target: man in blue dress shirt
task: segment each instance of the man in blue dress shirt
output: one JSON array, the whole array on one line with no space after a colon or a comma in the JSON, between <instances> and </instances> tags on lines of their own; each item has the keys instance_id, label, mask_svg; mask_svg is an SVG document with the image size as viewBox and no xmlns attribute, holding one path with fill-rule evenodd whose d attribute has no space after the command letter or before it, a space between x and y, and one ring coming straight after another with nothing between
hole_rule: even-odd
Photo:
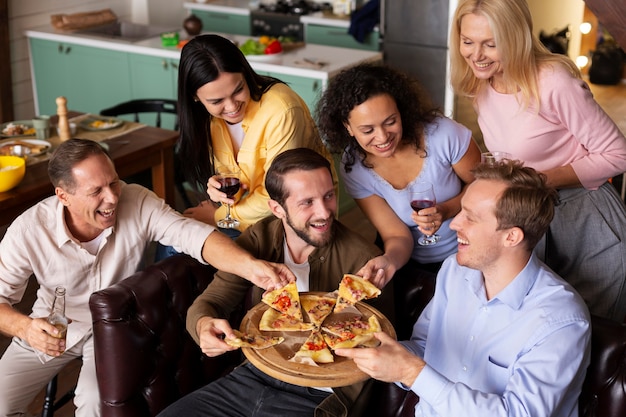
<instances>
[{"instance_id":1,"label":"man in blue dress shirt","mask_svg":"<svg viewBox=\"0 0 626 417\"><path fill-rule=\"evenodd\" d=\"M354 359L358 367L375 379L396 383L415 392L421 398L415 409L415 416L578 416L578 401L590 356L590 319L587 307L574 289L534 256L533 248L545 232L553 216L557 193L545 184L545 177L515 161L506 161L492 166L480 165L475 171L476 180L470 185L462 199L462 209L450 225L457 233L459 252L446 260L438 274L435 295L416 323L410 341L397 342L384 333L376 334L381 343L377 348L336 350L337 354Z\"/></svg>"}]
</instances>

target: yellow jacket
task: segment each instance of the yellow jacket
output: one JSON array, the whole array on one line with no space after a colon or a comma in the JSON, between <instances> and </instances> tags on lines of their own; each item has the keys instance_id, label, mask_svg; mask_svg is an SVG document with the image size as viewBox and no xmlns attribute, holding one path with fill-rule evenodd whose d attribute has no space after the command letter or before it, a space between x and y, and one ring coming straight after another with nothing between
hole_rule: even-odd
<instances>
[{"instance_id":1,"label":"yellow jacket","mask_svg":"<svg viewBox=\"0 0 626 417\"><path fill-rule=\"evenodd\" d=\"M248 103L242 125L245 136L235 161L232 141L224 119L213 118L211 122L211 133L215 158L215 166L237 164L241 170L241 183L246 185L248 189L246 194L239 193L235 198L235 203L231 209L231 215L239 220L241 231L271 214L267 202L270 199L264 186L265 174L274 158L283 151L294 148L303 147L310 148L325 156L332 163L334 183L337 189L337 178L332 157L321 140L316 126L305 102L287 85L278 83L272 86L261 98L258 102L252 100ZM216 212L215 217L216 221L226 216L226 207L222 206Z\"/></svg>"}]
</instances>

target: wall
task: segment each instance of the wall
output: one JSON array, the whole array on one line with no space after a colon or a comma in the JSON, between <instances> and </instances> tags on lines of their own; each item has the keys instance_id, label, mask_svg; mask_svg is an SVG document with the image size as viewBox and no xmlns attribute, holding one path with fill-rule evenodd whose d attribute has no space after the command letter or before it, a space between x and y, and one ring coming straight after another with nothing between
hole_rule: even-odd
<instances>
[{"instance_id":1,"label":"wall","mask_svg":"<svg viewBox=\"0 0 626 417\"><path fill-rule=\"evenodd\" d=\"M122 0L9 0L9 25L13 90L15 120L29 119L34 116L34 108L33 91L30 72L30 65L27 39L24 34L25 30L50 24L50 16L56 14L67 14L111 8L120 18L133 19L130 1Z\"/></svg>"},{"instance_id":2,"label":"wall","mask_svg":"<svg viewBox=\"0 0 626 417\"><path fill-rule=\"evenodd\" d=\"M534 32L538 37L541 30L548 34L550 34L569 25L571 36L568 51L568 55L574 60L579 54L581 42L581 34L578 28L583 19L584 8L585 4L583 0L528 0L529 7L533 18L534 28Z\"/></svg>"}]
</instances>

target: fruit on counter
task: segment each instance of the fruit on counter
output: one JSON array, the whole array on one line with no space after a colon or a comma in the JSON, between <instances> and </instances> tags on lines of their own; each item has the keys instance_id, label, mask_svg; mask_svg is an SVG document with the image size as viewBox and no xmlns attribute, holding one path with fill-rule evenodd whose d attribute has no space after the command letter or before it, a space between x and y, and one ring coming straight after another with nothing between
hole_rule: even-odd
<instances>
[{"instance_id":1,"label":"fruit on counter","mask_svg":"<svg viewBox=\"0 0 626 417\"><path fill-rule=\"evenodd\" d=\"M274 54L282 52L284 50L284 46L294 42L294 38L280 36L279 38L264 35L259 37L258 39L249 39L239 46L244 55L255 55Z\"/></svg>"},{"instance_id":2,"label":"fruit on counter","mask_svg":"<svg viewBox=\"0 0 626 417\"><path fill-rule=\"evenodd\" d=\"M272 40L267 46L264 51L265 54L274 54L282 52L283 49L281 43L277 40Z\"/></svg>"}]
</instances>

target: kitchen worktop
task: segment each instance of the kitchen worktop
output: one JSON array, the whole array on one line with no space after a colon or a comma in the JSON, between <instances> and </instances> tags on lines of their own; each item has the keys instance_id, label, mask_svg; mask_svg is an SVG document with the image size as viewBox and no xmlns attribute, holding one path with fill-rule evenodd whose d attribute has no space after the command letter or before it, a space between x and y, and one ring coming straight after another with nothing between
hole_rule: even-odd
<instances>
[{"instance_id":1,"label":"kitchen worktop","mask_svg":"<svg viewBox=\"0 0 626 417\"><path fill-rule=\"evenodd\" d=\"M382 61L382 53L369 51L312 44L306 44L305 46L283 53L277 62L257 62L250 60L251 66L257 71L261 71L320 79L325 83L331 77L343 69L361 62L371 62ZM60 42L67 42L80 45L132 53L175 59L179 59L181 51L178 47L163 47L159 36L139 41L133 42L93 35L61 32L48 25L25 31L27 37L36 38ZM251 37L238 35L220 34L239 44L243 43ZM325 63L321 67L308 63L307 61ZM181 30L179 34L181 40L186 38L186 33Z\"/></svg>"},{"instance_id":2,"label":"kitchen worktop","mask_svg":"<svg viewBox=\"0 0 626 417\"><path fill-rule=\"evenodd\" d=\"M206 3L192 2L184 2L183 7L188 10L191 9L222 12L245 15L250 15L250 3L255 3L248 0L210 0Z\"/></svg>"},{"instance_id":3,"label":"kitchen worktop","mask_svg":"<svg viewBox=\"0 0 626 417\"><path fill-rule=\"evenodd\" d=\"M230 13L244 15L249 15L252 8L259 7L252 4L257 3L259 1L242 0L210 0L206 3L186 2L182 6L187 10L191 9ZM340 16L325 12L316 12L308 15L300 16L300 21L305 24L321 24L326 26L330 26L344 28L349 28L350 24L350 16Z\"/></svg>"}]
</instances>

